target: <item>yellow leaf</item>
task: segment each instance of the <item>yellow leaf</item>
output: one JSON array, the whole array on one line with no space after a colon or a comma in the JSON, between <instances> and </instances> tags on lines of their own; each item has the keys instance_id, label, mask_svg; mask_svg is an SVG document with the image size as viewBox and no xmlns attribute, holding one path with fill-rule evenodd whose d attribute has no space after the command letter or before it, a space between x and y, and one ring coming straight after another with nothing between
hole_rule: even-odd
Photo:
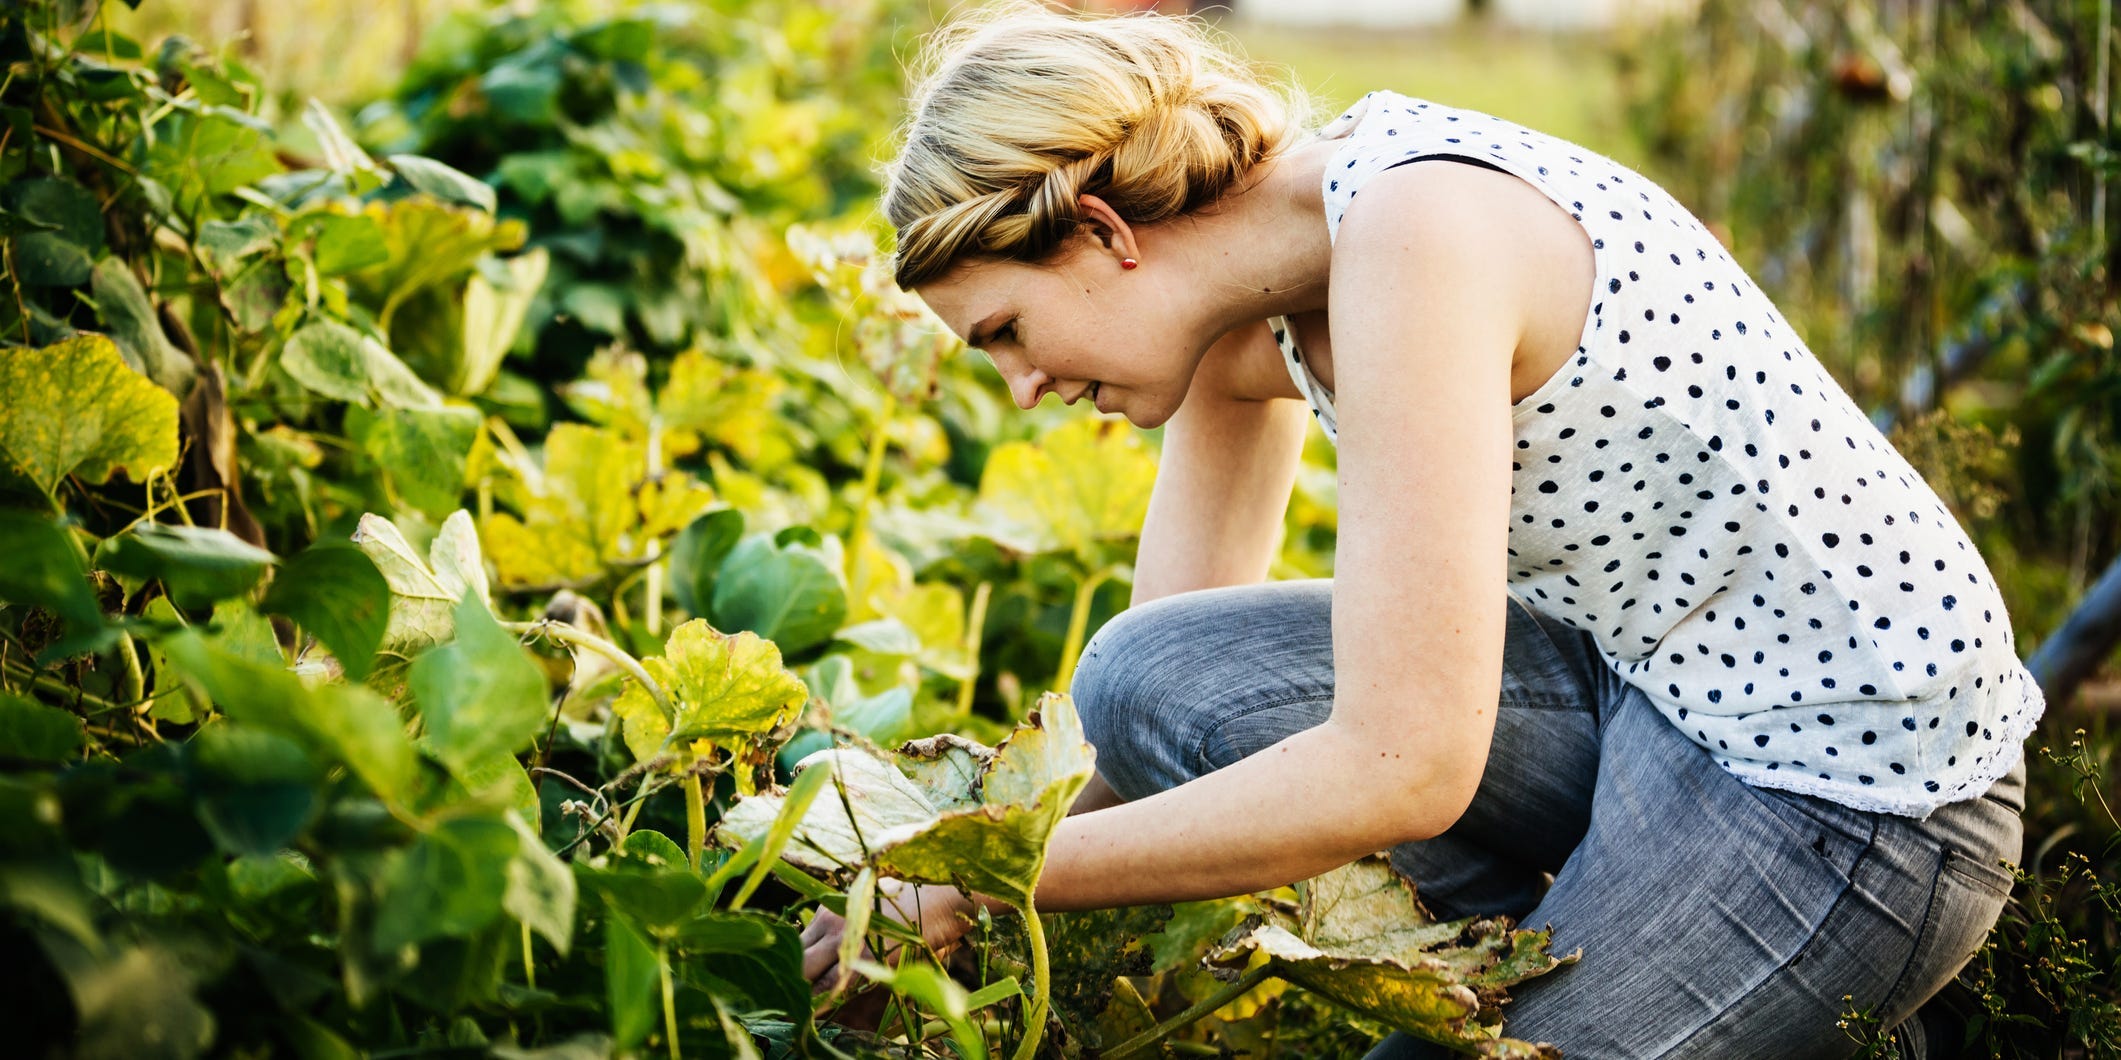
<instances>
[{"instance_id":1,"label":"yellow leaf","mask_svg":"<svg viewBox=\"0 0 2121 1060\"><path fill-rule=\"evenodd\" d=\"M1033 443L1015 442L999 446L991 453L980 482L979 503L1017 539L1038 551L1066 550L1086 556L1098 540L1129 537L1139 533L1156 473L1156 460L1138 434L1122 422L1088 417L1069 421Z\"/></svg>"},{"instance_id":2,"label":"yellow leaf","mask_svg":"<svg viewBox=\"0 0 2121 1060\"><path fill-rule=\"evenodd\" d=\"M78 474L84 481L100 485L118 470L137 483L173 467L178 454L178 409L175 397L129 367L111 340L101 334L82 334L44 348L0 351L0 456L49 496L68 475Z\"/></svg>"},{"instance_id":3,"label":"yellow leaf","mask_svg":"<svg viewBox=\"0 0 2121 1060\"><path fill-rule=\"evenodd\" d=\"M521 516L497 512L481 522L481 537L504 585L537 586L578 582L599 576L610 564L644 558L650 543L677 532L714 503L714 492L682 472L670 471L647 483L645 450L616 431L579 424L556 425L545 441L543 470L526 469L527 495Z\"/></svg>"},{"instance_id":4,"label":"yellow leaf","mask_svg":"<svg viewBox=\"0 0 2121 1060\"><path fill-rule=\"evenodd\" d=\"M612 707L624 723L624 739L638 761L648 761L668 741L709 740L723 742L749 740L792 720L810 696L808 689L797 676L784 668L778 646L747 631L729 635L717 632L705 620L693 619L673 630L665 645L665 655L643 659L643 667L672 698L676 711L676 731L644 687L632 680ZM695 752L692 748L672 747L682 757Z\"/></svg>"}]
</instances>

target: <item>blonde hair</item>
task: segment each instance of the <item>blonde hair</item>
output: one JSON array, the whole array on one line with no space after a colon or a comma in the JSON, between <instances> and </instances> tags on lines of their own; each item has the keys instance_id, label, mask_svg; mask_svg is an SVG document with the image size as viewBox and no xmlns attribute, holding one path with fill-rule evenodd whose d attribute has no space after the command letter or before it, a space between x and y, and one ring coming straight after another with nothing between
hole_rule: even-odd
<instances>
[{"instance_id":1,"label":"blonde hair","mask_svg":"<svg viewBox=\"0 0 2121 1060\"><path fill-rule=\"evenodd\" d=\"M1021 0L997 5L948 24L925 41L900 155L885 166L882 211L898 236L888 266L903 291L937 279L965 258L989 258L1041 264L1062 247L1083 223L1080 194L1098 195L1131 225L1157 222L1214 203L1254 166L1282 154L1307 136L1317 103L1292 81L1271 82L1219 43L1199 18L1140 14L1101 17L1065 14Z\"/></svg>"}]
</instances>

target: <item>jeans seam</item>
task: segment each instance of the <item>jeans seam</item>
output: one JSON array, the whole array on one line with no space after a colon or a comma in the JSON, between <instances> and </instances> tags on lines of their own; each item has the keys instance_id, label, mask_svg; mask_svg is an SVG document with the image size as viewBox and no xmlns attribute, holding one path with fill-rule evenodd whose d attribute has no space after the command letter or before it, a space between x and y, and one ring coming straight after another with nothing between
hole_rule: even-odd
<instances>
[{"instance_id":1,"label":"jeans seam","mask_svg":"<svg viewBox=\"0 0 2121 1060\"><path fill-rule=\"evenodd\" d=\"M1305 693L1269 701L1224 717L1205 729L1196 747L1195 752L1198 772L1205 773L1221 768L1210 761L1206 753L1207 745L1228 725L1263 711L1296 704L1323 700L1331 701L1335 694L1328 692L1323 694L1315 693Z\"/></svg>"},{"instance_id":2,"label":"jeans seam","mask_svg":"<svg viewBox=\"0 0 2121 1060\"><path fill-rule=\"evenodd\" d=\"M1912 971L1915 960L1921 953L1923 944L1930 939L1936 929L1939 896L1947 884L1944 878L1945 863L1950 856L1947 849L1940 846L1936 859L1936 869L1919 932L1912 941L1910 953L1899 974L1879 1004L1880 1012L1891 1012L1901 999Z\"/></svg>"},{"instance_id":3,"label":"jeans seam","mask_svg":"<svg viewBox=\"0 0 2121 1060\"><path fill-rule=\"evenodd\" d=\"M1812 932L1792 954L1726 1006L1704 1021L1684 1037L1656 1055L1660 1059L1672 1056L1686 1047L1730 1012L1738 1008L1787 972L1804 954L1826 925L1841 908L1856 885L1854 876L1875 850L1877 841L1875 828L1863 850L1851 864L1848 874L1849 880L1841 889Z\"/></svg>"}]
</instances>

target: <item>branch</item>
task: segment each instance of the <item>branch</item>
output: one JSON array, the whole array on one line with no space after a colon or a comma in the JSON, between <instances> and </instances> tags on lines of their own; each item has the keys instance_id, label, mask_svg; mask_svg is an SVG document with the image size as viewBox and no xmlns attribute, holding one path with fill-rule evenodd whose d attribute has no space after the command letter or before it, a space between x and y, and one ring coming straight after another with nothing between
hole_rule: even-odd
<instances>
[{"instance_id":1,"label":"branch","mask_svg":"<svg viewBox=\"0 0 2121 1060\"><path fill-rule=\"evenodd\" d=\"M2051 705L2066 704L2078 688L2121 641L2121 557L2117 557L2059 627L2026 664Z\"/></svg>"}]
</instances>

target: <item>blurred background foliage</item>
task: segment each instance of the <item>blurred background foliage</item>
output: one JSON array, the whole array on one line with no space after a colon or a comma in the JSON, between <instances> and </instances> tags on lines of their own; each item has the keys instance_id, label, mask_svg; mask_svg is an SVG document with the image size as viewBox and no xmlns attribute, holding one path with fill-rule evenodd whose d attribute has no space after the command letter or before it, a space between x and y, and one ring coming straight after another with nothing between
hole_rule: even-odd
<instances>
[{"instance_id":1,"label":"blurred background foliage","mask_svg":"<svg viewBox=\"0 0 2121 1060\"><path fill-rule=\"evenodd\" d=\"M645 657L688 615L774 639L811 696L778 764L828 743L956 731L992 743L1048 688L1061 688L1085 637L1124 605L1158 437L1055 406L1020 412L989 369L865 266L885 233L871 206L902 102L901 60L944 12L909 0L603 0L100 4L35 0L2 13L0 356L21 367L83 332L109 335L125 370L166 395L182 455L147 475L138 449L122 480L89 460L3 483L9 548L60 525L99 595L86 605L0 581L7 806L25 825L7 842L1 947L38 978L19 1027L55 1052L139 1054L143 1026L165 1054L636 1048L745 1056L733 1018L772 1056L814 1042L760 1015L788 988L783 934L807 901L770 877L758 896L752 964L717 965L713 940L657 936L602 873L635 872L676 887L645 841L623 850L593 809L621 804L636 837L688 834L683 793L646 782L619 736L608 669L547 648L533 653L557 708L482 803L462 761L430 750L457 787L416 814L300 753L218 746L254 734L226 665L185 646L195 626L216 652L376 691L417 722L431 709L385 653L374 673L287 590L201 572L262 567L223 540L202 555L141 534L150 524L200 525L293 562L380 512L411 554L443 565L460 507L493 574L498 619L562 618ZM1478 20L1427 33L1297 31L1225 19L1236 45L1340 107L1379 87L1485 110L1582 142L1661 180L1708 222L1974 534L2052 697L2033 756L2021 886L1994 938L1950 994L1976 1055L2099 1055L2121 1049L2121 825L2111 817L2116 613L2121 577L2116 329L2112 0L1702 0L1697 14L1598 34L1539 34ZM1197 903L1128 950L1097 920L1054 933L1082 979L1051 1048L1073 1049L1186 1008L1218 985L1190 968L1243 903ZM1269 982L1179 1034L1188 1048L1349 1056L1383 1031ZM444 908L379 925L381 911L438 885L476 890L545 862L450 820L505 821L504 805L585 880L580 932L512 898L506 912ZM1331 446L1312 432L1274 577L1331 575L1335 476ZM105 406L22 388L8 402L79 419ZM302 814L230 825L231 790ZM671 1031L653 1019L657 961L686 969L664 1000ZM894 1003L939 1022L950 1005L907 984ZM710 814L726 806L740 767L724 763L706 791ZM1850 1013L1855 1048L1889 1056L1883 1032Z\"/></svg>"}]
</instances>

